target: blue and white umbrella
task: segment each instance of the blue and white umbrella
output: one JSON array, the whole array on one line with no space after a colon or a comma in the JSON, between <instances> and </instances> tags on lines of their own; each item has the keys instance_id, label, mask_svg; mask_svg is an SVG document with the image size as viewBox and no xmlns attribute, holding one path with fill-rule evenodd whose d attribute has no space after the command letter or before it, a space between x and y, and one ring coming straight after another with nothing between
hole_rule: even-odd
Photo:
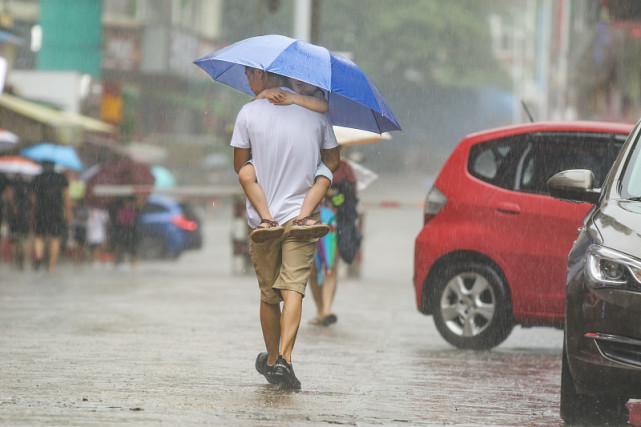
<instances>
[{"instance_id":1,"label":"blue and white umbrella","mask_svg":"<svg viewBox=\"0 0 641 427\"><path fill-rule=\"evenodd\" d=\"M66 168L78 171L83 171L84 166L73 147L54 144L52 143L41 143L24 149L20 152L22 156L39 162L48 161L60 166Z\"/></svg>"},{"instance_id":2,"label":"blue and white umbrella","mask_svg":"<svg viewBox=\"0 0 641 427\"><path fill-rule=\"evenodd\" d=\"M295 79L317 86L328 93L329 109L329 118L332 124L380 133L395 130L402 130L379 90L367 75L353 62L320 46L278 35L265 35L242 40L193 62L205 71L215 80L252 95L245 73L245 67L252 67Z\"/></svg>"},{"instance_id":3,"label":"blue and white umbrella","mask_svg":"<svg viewBox=\"0 0 641 427\"><path fill-rule=\"evenodd\" d=\"M176 180L173 174L166 168L158 165L151 166L151 172L155 178L155 182L154 187L166 189L167 188L172 188L176 186Z\"/></svg>"}]
</instances>

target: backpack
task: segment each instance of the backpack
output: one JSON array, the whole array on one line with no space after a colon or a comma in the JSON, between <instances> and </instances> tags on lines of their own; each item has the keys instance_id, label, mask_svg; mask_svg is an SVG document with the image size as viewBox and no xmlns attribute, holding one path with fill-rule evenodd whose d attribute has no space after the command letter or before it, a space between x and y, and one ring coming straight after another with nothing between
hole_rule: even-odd
<instances>
[{"instance_id":1,"label":"backpack","mask_svg":"<svg viewBox=\"0 0 641 427\"><path fill-rule=\"evenodd\" d=\"M353 183L348 181L344 181L333 185L332 188L334 195L330 200L335 207L336 211L336 220L337 248L340 256L346 263L351 264L354 260L360 248L362 236L357 224L358 215L357 208L358 199L355 194L355 187Z\"/></svg>"}]
</instances>

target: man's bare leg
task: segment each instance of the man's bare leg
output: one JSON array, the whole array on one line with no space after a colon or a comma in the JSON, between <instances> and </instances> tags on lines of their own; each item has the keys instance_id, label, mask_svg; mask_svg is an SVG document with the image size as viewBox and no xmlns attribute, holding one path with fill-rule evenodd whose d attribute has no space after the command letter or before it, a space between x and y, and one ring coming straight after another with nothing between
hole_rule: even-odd
<instances>
[{"instance_id":1,"label":"man's bare leg","mask_svg":"<svg viewBox=\"0 0 641 427\"><path fill-rule=\"evenodd\" d=\"M281 354L286 361L291 363L291 356L299 327L301 318L302 308L302 295L297 292L289 290L280 290L284 302L280 321L281 341Z\"/></svg>"},{"instance_id":2,"label":"man's bare leg","mask_svg":"<svg viewBox=\"0 0 641 427\"><path fill-rule=\"evenodd\" d=\"M41 236L36 236L34 239L34 253L35 259L40 261L43 259L44 255L44 238Z\"/></svg>"},{"instance_id":3,"label":"man's bare leg","mask_svg":"<svg viewBox=\"0 0 641 427\"><path fill-rule=\"evenodd\" d=\"M280 325L281 315L280 304L269 304L261 300L260 309L260 320L265 344L268 355L267 361L270 366L275 364L279 354L279 347L281 335L281 329Z\"/></svg>"},{"instance_id":4,"label":"man's bare leg","mask_svg":"<svg viewBox=\"0 0 641 427\"><path fill-rule=\"evenodd\" d=\"M50 250L48 272L52 273L55 271L57 260L59 256L60 248L60 239L57 237L51 237L49 245Z\"/></svg>"}]
</instances>

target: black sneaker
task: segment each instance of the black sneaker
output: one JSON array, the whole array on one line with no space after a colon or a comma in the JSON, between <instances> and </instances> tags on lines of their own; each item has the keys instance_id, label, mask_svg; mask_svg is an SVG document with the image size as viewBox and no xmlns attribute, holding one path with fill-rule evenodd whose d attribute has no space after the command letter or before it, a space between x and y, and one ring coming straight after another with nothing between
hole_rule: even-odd
<instances>
[{"instance_id":1,"label":"black sneaker","mask_svg":"<svg viewBox=\"0 0 641 427\"><path fill-rule=\"evenodd\" d=\"M276 363L273 368L273 373L272 375L278 379L281 385L288 388L299 389L301 388L301 383L296 377L291 363L288 363L283 357L279 355Z\"/></svg>"},{"instance_id":2,"label":"black sneaker","mask_svg":"<svg viewBox=\"0 0 641 427\"><path fill-rule=\"evenodd\" d=\"M269 366L267 362L268 356L268 352L261 352L257 357L255 364L256 370L262 375L264 375L267 380L270 384L274 384L278 383L278 379L273 375L274 366Z\"/></svg>"}]
</instances>

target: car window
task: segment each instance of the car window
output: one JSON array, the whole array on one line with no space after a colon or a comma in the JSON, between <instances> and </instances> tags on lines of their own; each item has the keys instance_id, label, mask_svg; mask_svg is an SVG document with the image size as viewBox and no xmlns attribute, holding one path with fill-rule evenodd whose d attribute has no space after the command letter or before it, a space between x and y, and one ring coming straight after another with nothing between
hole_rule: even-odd
<instances>
[{"instance_id":1,"label":"car window","mask_svg":"<svg viewBox=\"0 0 641 427\"><path fill-rule=\"evenodd\" d=\"M641 197L641 144L638 140L635 147L632 152L626 165L622 180L622 196L625 198L636 198Z\"/></svg>"},{"instance_id":2,"label":"car window","mask_svg":"<svg viewBox=\"0 0 641 427\"><path fill-rule=\"evenodd\" d=\"M141 210L140 214L145 214L162 212L166 212L168 210L163 206L158 204L152 203L147 203Z\"/></svg>"},{"instance_id":3,"label":"car window","mask_svg":"<svg viewBox=\"0 0 641 427\"><path fill-rule=\"evenodd\" d=\"M595 178L595 186L600 187L604 181L622 145L624 137L617 137L613 135L575 134L553 133L549 134L538 134L531 137L517 169L517 191L548 195L547 182L550 177L561 171L571 169L587 169L593 171Z\"/></svg>"},{"instance_id":4,"label":"car window","mask_svg":"<svg viewBox=\"0 0 641 427\"><path fill-rule=\"evenodd\" d=\"M513 189L514 173L515 167L524 143L523 137L519 136L505 138L485 142L477 144L471 147L470 154L468 160L468 170L471 175L485 182L507 189Z\"/></svg>"}]
</instances>

